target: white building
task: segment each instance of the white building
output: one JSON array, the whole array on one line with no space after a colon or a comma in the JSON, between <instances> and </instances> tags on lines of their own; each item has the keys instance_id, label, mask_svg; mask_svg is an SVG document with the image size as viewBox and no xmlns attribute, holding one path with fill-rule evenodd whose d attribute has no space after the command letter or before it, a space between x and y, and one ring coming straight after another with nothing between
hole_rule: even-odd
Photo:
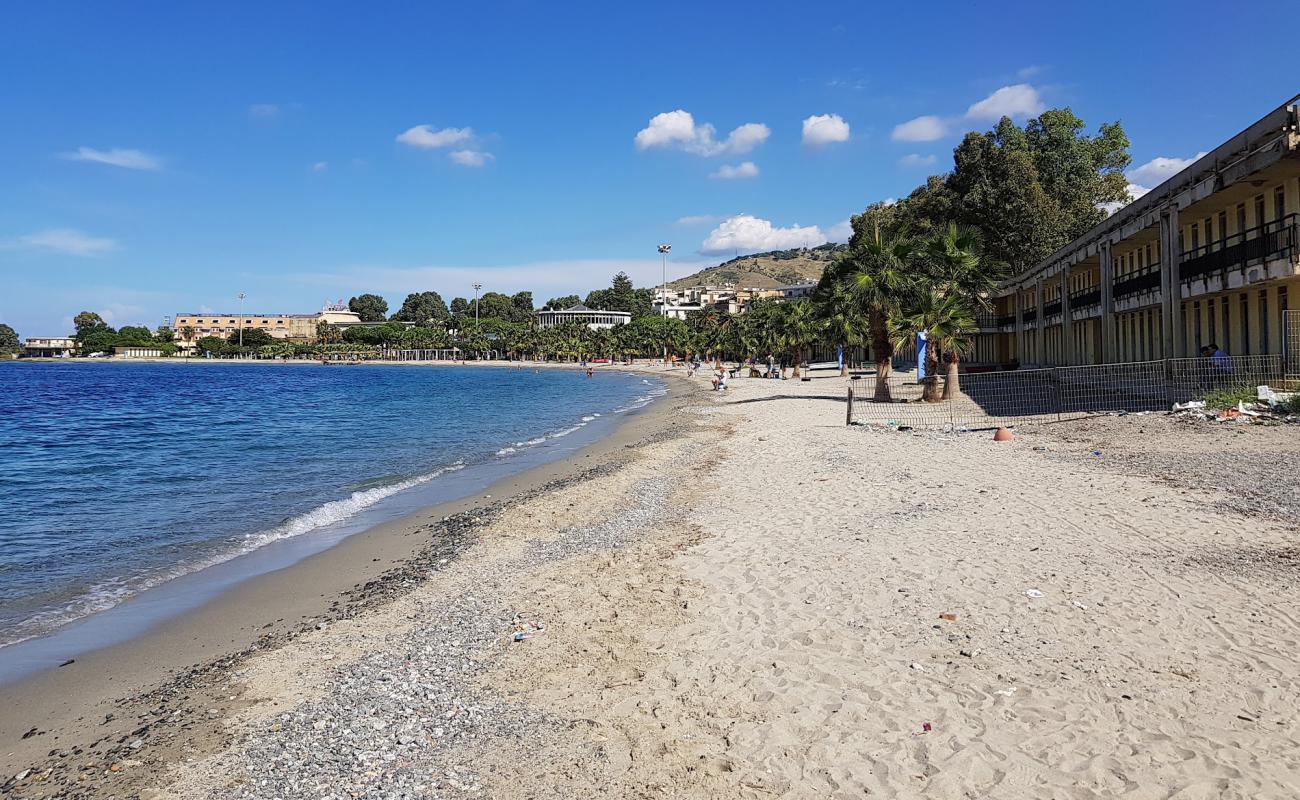
<instances>
[{"instance_id":1,"label":"white building","mask_svg":"<svg viewBox=\"0 0 1300 800\"><path fill-rule=\"evenodd\" d=\"M36 358L69 358L74 355L77 347L76 340L70 337L29 337L26 341L24 350L27 357Z\"/></svg>"},{"instance_id":2,"label":"white building","mask_svg":"<svg viewBox=\"0 0 1300 800\"><path fill-rule=\"evenodd\" d=\"M583 323L592 330L610 328L631 322L631 314L627 312L608 311L591 309L582 304L578 304L569 308L561 310L543 310L536 312L537 325L539 329L575 322Z\"/></svg>"}]
</instances>

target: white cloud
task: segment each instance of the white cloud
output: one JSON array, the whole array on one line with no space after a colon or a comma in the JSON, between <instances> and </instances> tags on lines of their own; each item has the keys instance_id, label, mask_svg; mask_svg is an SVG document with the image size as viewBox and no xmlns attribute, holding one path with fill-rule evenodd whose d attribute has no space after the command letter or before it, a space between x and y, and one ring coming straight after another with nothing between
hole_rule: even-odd
<instances>
[{"instance_id":1,"label":"white cloud","mask_svg":"<svg viewBox=\"0 0 1300 800\"><path fill-rule=\"evenodd\" d=\"M452 162L459 165L469 167L483 167L489 160L493 160L495 157L492 153L483 151L468 149L462 149L449 153L449 157Z\"/></svg>"},{"instance_id":2,"label":"white cloud","mask_svg":"<svg viewBox=\"0 0 1300 800\"><path fill-rule=\"evenodd\" d=\"M264 118L277 116L280 112L280 108L277 104L267 103L254 104L249 106L249 114L255 117L260 117Z\"/></svg>"},{"instance_id":3,"label":"white cloud","mask_svg":"<svg viewBox=\"0 0 1300 800\"><path fill-rule=\"evenodd\" d=\"M1038 90L1030 85L1024 83L1001 87L987 97L970 106L964 116L969 120L978 120L995 121L1004 116L1013 118L1035 116L1042 113L1046 108L1041 99Z\"/></svg>"},{"instance_id":4,"label":"white cloud","mask_svg":"<svg viewBox=\"0 0 1300 800\"><path fill-rule=\"evenodd\" d=\"M396 141L421 149L435 149L457 145L470 141L474 136L472 128L445 128L437 131L433 130L431 125L425 124L415 126L398 135Z\"/></svg>"},{"instance_id":5,"label":"white cloud","mask_svg":"<svg viewBox=\"0 0 1300 800\"><path fill-rule=\"evenodd\" d=\"M910 169L934 166L937 162L937 158L934 154L928 155L913 154L904 155L898 162L899 166Z\"/></svg>"},{"instance_id":6,"label":"white cloud","mask_svg":"<svg viewBox=\"0 0 1300 800\"><path fill-rule=\"evenodd\" d=\"M1110 214L1114 213L1125 206L1141 197L1151 190L1146 187L1129 182L1126 187L1126 190L1130 196L1130 200L1123 202L1110 202L1098 204L1098 208L1103 210Z\"/></svg>"},{"instance_id":7,"label":"white cloud","mask_svg":"<svg viewBox=\"0 0 1300 800\"><path fill-rule=\"evenodd\" d=\"M328 170L329 166L328 162L324 161L313 163L312 167L312 171L320 173Z\"/></svg>"},{"instance_id":8,"label":"white cloud","mask_svg":"<svg viewBox=\"0 0 1300 800\"><path fill-rule=\"evenodd\" d=\"M95 256L115 250L119 246L113 239L91 237L73 229L61 228L50 228L0 243L0 249L13 250L24 250L43 253L78 256Z\"/></svg>"},{"instance_id":9,"label":"white cloud","mask_svg":"<svg viewBox=\"0 0 1300 800\"><path fill-rule=\"evenodd\" d=\"M897 125L890 136L895 141L922 142L938 140L947 135L947 125L940 117L931 115L924 115Z\"/></svg>"},{"instance_id":10,"label":"white cloud","mask_svg":"<svg viewBox=\"0 0 1300 800\"><path fill-rule=\"evenodd\" d=\"M728 253L738 251L747 253L815 246L828 242L827 236L816 226L801 226L797 224L784 228L775 227L770 221L747 214L740 214L727 219L711 232L702 245L700 251L703 255Z\"/></svg>"},{"instance_id":11,"label":"white cloud","mask_svg":"<svg viewBox=\"0 0 1300 800\"><path fill-rule=\"evenodd\" d=\"M850 126L838 115L832 114L814 115L803 120L802 131L802 143L807 146L822 146L828 144L848 141L850 134Z\"/></svg>"},{"instance_id":12,"label":"white cloud","mask_svg":"<svg viewBox=\"0 0 1300 800\"><path fill-rule=\"evenodd\" d=\"M61 154L62 159L105 164L128 169L151 171L159 171L162 167L161 162L156 158L138 150L132 149L115 148L108 150L100 150L83 146L74 152Z\"/></svg>"},{"instance_id":13,"label":"white cloud","mask_svg":"<svg viewBox=\"0 0 1300 800\"><path fill-rule=\"evenodd\" d=\"M713 224L721 219L716 215L689 215L678 218L674 224L680 226L691 226L703 224Z\"/></svg>"},{"instance_id":14,"label":"white cloud","mask_svg":"<svg viewBox=\"0 0 1300 800\"><path fill-rule=\"evenodd\" d=\"M1158 157L1127 172L1126 176L1130 183L1148 186L1154 186L1163 182L1189 166L1207 154L1203 151L1190 158L1164 157Z\"/></svg>"},{"instance_id":15,"label":"white cloud","mask_svg":"<svg viewBox=\"0 0 1300 800\"><path fill-rule=\"evenodd\" d=\"M847 242L853 233L851 222L848 218L827 228L826 234L829 241L839 243Z\"/></svg>"},{"instance_id":16,"label":"white cloud","mask_svg":"<svg viewBox=\"0 0 1300 800\"><path fill-rule=\"evenodd\" d=\"M687 111L679 109L674 111L661 113L651 118L647 127L638 132L634 139L637 150L676 148L700 156L737 155L748 153L761 144L770 136L770 129L762 123L746 123L736 128L721 142L715 138L716 129L709 123L696 124L692 115Z\"/></svg>"},{"instance_id":17,"label":"white cloud","mask_svg":"<svg viewBox=\"0 0 1300 800\"><path fill-rule=\"evenodd\" d=\"M718 170L710 174L710 178L725 179L740 179L753 178L759 176L759 169L752 161L746 161L736 165L721 165Z\"/></svg>"}]
</instances>

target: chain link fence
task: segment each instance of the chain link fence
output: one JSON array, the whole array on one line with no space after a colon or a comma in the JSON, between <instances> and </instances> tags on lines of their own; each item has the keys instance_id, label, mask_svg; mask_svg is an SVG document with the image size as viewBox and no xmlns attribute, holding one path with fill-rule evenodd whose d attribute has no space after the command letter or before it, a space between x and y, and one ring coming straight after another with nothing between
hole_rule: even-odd
<instances>
[{"instance_id":1,"label":"chain link fence","mask_svg":"<svg viewBox=\"0 0 1300 800\"><path fill-rule=\"evenodd\" d=\"M1300 375L1290 369L1282 354L1226 358L1171 359L1103 365L959 374L956 386L948 386L944 375L931 379L928 386L909 374L892 375L879 382L874 375L859 376L850 380L847 422L902 427L957 430L1063 421L1102 413L1158 411L1219 391L1251 389L1266 384L1278 389L1300 385Z\"/></svg>"},{"instance_id":2,"label":"chain link fence","mask_svg":"<svg viewBox=\"0 0 1300 800\"><path fill-rule=\"evenodd\" d=\"M1287 361L1288 374L1293 377L1300 377L1300 310L1289 310L1282 313L1282 329L1283 351Z\"/></svg>"}]
</instances>

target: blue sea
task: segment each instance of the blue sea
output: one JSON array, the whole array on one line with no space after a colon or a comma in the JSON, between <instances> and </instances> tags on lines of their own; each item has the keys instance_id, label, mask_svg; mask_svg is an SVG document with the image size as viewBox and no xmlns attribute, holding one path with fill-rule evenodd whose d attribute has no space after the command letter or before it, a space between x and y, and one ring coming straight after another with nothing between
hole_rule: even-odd
<instances>
[{"instance_id":1,"label":"blue sea","mask_svg":"<svg viewBox=\"0 0 1300 800\"><path fill-rule=\"evenodd\" d=\"M299 365L0 363L0 660L13 643L41 636L178 580L278 546L281 560L302 557L370 524L483 489L501 476L565 456L610 430L625 413L642 408L667 391L660 382L605 369L590 379L577 369Z\"/></svg>"}]
</instances>

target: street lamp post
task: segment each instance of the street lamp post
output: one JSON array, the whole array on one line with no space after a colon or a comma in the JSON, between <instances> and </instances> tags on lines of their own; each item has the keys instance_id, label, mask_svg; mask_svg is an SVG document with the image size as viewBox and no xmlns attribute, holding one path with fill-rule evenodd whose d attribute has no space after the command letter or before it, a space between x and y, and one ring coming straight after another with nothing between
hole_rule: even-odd
<instances>
[{"instance_id":1,"label":"street lamp post","mask_svg":"<svg viewBox=\"0 0 1300 800\"><path fill-rule=\"evenodd\" d=\"M666 282L666 256L671 250L671 244L659 244L658 251L661 255L661 264L662 268L661 281L661 313L665 319L664 332L663 358L666 363L668 359L667 344L668 331L666 321L668 316L667 307Z\"/></svg>"},{"instance_id":2,"label":"street lamp post","mask_svg":"<svg viewBox=\"0 0 1300 800\"><path fill-rule=\"evenodd\" d=\"M240 303L240 314L238 334L238 341L241 349L243 346L243 339L242 335L244 324L244 303L246 296L245 292L240 292L238 296Z\"/></svg>"},{"instance_id":3,"label":"street lamp post","mask_svg":"<svg viewBox=\"0 0 1300 800\"><path fill-rule=\"evenodd\" d=\"M479 293L482 287L481 283L476 282L472 285L475 292L474 310L475 314L475 336L477 336L479 332L479 321L480 317L479 310Z\"/></svg>"}]
</instances>

